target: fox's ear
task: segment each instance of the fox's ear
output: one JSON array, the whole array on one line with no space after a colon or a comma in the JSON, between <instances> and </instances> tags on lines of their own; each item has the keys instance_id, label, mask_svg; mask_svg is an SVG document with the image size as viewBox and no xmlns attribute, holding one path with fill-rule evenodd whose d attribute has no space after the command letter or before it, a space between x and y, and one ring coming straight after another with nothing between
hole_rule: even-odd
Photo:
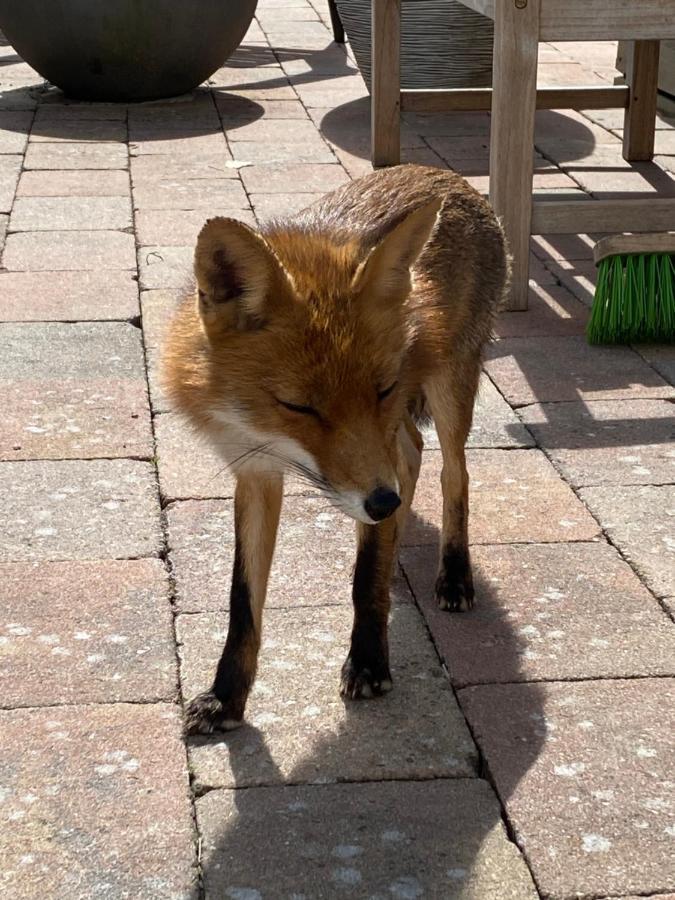
<instances>
[{"instance_id":1,"label":"fox's ear","mask_svg":"<svg viewBox=\"0 0 675 900\"><path fill-rule=\"evenodd\" d=\"M277 305L281 302L289 288L288 280L280 264L265 240L252 229L237 220L222 217L208 220L198 236L194 260L194 267L198 290L199 312L208 337L212 338L225 330L255 328L262 324Z\"/></svg>"},{"instance_id":2,"label":"fox's ear","mask_svg":"<svg viewBox=\"0 0 675 900\"><path fill-rule=\"evenodd\" d=\"M410 270L420 255L435 226L443 198L438 198L412 212L383 238L373 249L355 273L352 285L355 292L390 299L398 295L403 300L408 293L411 285Z\"/></svg>"}]
</instances>

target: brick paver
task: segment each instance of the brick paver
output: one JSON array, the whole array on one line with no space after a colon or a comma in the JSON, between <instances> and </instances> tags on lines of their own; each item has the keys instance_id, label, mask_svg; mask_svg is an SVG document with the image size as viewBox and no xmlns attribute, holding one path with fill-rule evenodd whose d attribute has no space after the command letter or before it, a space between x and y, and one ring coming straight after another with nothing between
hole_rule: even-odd
<instances>
[{"instance_id":1,"label":"brick paver","mask_svg":"<svg viewBox=\"0 0 675 900\"><path fill-rule=\"evenodd\" d=\"M596 275L591 256L596 235L547 235L531 240L530 311L501 315L486 361L468 452L476 608L456 617L436 609L433 596L441 512L439 439L429 426L418 492L392 587L391 651L395 691L377 702L344 705L336 689L349 638L355 525L300 481L289 478L265 615L260 671L243 729L227 736L181 740L181 702L207 686L224 640L233 555L233 479L214 450L199 442L170 410L159 381L159 350L174 307L190 284L195 238L206 218L225 214L249 223L288 214L369 170L370 104L350 50L333 44L326 0L258 0L257 16L239 48L203 87L181 98L142 104L77 103L52 88L0 42L0 355L0 721L0 894L13 898L263 900L279 896L521 900L576 897L673 898L671 713L675 606L673 459L675 351L670 345L590 349L583 338ZM674 191L675 127L660 115L655 163L630 165L621 158L622 110L539 111L534 151L535 191L579 198ZM401 130L402 160L456 169L484 194L488 191L489 114L405 115ZM540 83L614 83L615 44L579 43L540 46Z\"/></svg>"},{"instance_id":2,"label":"brick paver","mask_svg":"<svg viewBox=\"0 0 675 900\"><path fill-rule=\"evenodd\" d=\"M53 709L0 710L0 770L3 776L0 885L4 895L22 900L43 897L133 896L142 900L156 900L157 896L189 900L194 894L196 869L185 757L180 738L180 718L172 705L107 704L99 706L70 706Z\"/></svg>"},{"instance_id":3,"label":"brick paver","mask_svg":"<svg viewBox=\"0 0 675 900\"><path fill-rule=\"evenodd\" d=\"M127 323L43 323L0 325L0 378L4 385L4 424L0 445L0 459L128 457L152 457L153 449L140 330Z\"/></svg>"},{"instance_id":4,"label":"brick paver","mask_svg":"<svg viewBox=\"0 0 675 900\"><path fill-rule=\"evenodd\" d=\"M173 699L176 692L176 664L167 575L160 560L145 559L137 560L0 564L0 595L2 602L0 681L4 706L31 706Z\"/></svg>"},{"instance_id":5,"label":"brick paver","mask_svg":"<svg viewBox=\"0 0 675 900\"><path fill-rule=\"evenodd\" d=\"M495 802L484 782L442 780L424 784L381 784L275 788L262 791L214 791L197 802L198 825L204 837L203 863L206 898L288 896L328 896L470 898L486 900L534 900L537 895L528 872L504 832ZM267 836L254 861L249 850L263 831ZM442 823L444 841L438 841L438 824ZM302 853L302 868L295 862Z\"/></svg>"},{"instance_id":6,"label":"brick paver","mask_svg":"<svg viewBox=\"0 0 675 900\"><path fill-rule=\"evenodd\" d=\"M617 896L639 890L649 894L669 888L675 877L672 847L672 719L675 697L674 679L641 679L476 687L460 691L460 701L483 752L508 815L542 893L552 899L606 893Z\"/></svg>"}]
</instances>

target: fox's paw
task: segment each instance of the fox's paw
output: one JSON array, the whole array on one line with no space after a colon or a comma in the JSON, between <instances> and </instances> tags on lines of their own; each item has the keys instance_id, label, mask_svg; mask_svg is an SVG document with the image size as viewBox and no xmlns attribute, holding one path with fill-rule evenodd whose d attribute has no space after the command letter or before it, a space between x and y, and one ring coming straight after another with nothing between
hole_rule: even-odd
<instances>
[{"instance_id":1,"label":"fox's paw","mask_svg":"<svg viewBox=\"0 0 675 900\"><path fill-rule=\"evenodd\" d=\"M218 731L232 731L242 725L243 719L243 709L240 703L236 709L233 703L222 703L211 690L201 694L194 698L187 706L185 714L185 731L186 735L203 734L208 734Z\"/></svg>"},{"instance_id":2,"label":"fox's paw","mask_svg":"<svg viewBox=\"0 0 675 900\"><path fill-rule=\"evenodd\" d=\"M435 595L440 609L456 612L473 609L475 595L473 581L468 553L465 549L448 547L444 552L441 567L435 586Z\"/></svg>"},{"instance_id":3,"label":"fox's paw","mask_svg":"<svg viewBox=\"0 0 675 900\"><path fill-rule=\"evenodd\" d=\"M387 666L373 666L372 669L364 666L357 666L350 655L342 666L340 693L343 698L354 700L371 698L389 692L393 686L391 675Z\"/></svg>"}]
</instances>

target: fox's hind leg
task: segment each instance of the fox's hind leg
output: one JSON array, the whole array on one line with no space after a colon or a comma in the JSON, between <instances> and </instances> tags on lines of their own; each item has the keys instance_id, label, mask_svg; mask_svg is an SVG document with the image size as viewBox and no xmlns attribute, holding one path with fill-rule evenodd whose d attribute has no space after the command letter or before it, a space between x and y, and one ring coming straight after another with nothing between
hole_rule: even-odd
<instances>
[{"instance_id":1,"label":"fox's hind leg","mask_svg":"<svg viewBox=\"0 0 675 900\"><path fill-rule=\"evenodd\" d=\"M390 605L390 583L399 540L413 496L421 461L422 440L412 420L408 416L399 429L397 444L397 473L401 503L395 514L377 525L357 524L358 549L353 584L354 621L349 655L342 668L341 695L349 699L358 699L381 695L392 688L388 648L388 620Z\"/></svg>"},{"instance_id":2,"label":"fox's hind leg","mask_svg":"<svg viewBox=\"0 0 675 900\"><path fill-rule=\"evenodd\" d=\"M455 611L472 608L474 600L474 590L468 543L468 520L469 508L468 491L469 481L465 457L465 445L471 426L475 396L480 374L480 361L477 354L463 359L454 357L452 366L445 369L425 385L425 396L437 430L443 458L442 476L443 514L439 569L435 587L436 597L440 608Z\"/></svg>"},{"instance_id":3,"label":"fox's hind leg","mask_svg":"<svg viewBox=\"0 0 675 900\"><path fill-rule=\"evenodd\" d=\"M258 474L238 477L235 495L235 552L230 599L230 616L227 638L211 690L198 696L189 703L186 713L186 733L209 733L215 730L229 730L241 724L248 695L256 674L258 652L260 644L263 608L282 502L283 480L282 475L264 475Z\"/></svg>"}]
</instances>

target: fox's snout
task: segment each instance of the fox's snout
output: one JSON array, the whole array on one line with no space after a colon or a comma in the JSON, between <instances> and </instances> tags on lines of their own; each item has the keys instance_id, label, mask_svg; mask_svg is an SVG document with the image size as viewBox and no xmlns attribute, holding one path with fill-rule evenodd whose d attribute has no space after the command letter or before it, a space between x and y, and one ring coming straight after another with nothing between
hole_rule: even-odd
<instances>
[{"instance_id":1,"label":"fox's snout","mask_svg":"<svg viewBox=\"0 0 675 900\"><path fill-rule=\"evenodd\" d=\"M375 522L379 522L387 518L394 513L401 503L401 499L397 492L389 488L383 487L378 487L368 495L364 502L364 508L367 515Z\"/></svg>"}]
</instances>

